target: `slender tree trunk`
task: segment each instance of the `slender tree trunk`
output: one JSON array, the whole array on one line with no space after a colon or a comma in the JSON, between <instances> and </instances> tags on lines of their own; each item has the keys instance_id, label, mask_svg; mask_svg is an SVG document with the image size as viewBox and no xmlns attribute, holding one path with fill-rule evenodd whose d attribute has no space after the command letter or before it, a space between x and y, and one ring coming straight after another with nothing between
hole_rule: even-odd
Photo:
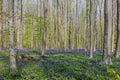
<instances>
[{"instance_id":1,"label":"slender tree trunk","mask_svg":"<svg viewBox=\"0 0 120 80\"><path fill-rule=\"evenodd\" d=\"M43 35L43 40L42 51L42 55L45 55L46 45L46 31L48 20L47 19L47 15L48 9L47 4L48 0L44 0L46 1L43 1L44 14L44 22Z\"/></svg>"},{"instance_id":2,"label":"slender tree trunk","mask_svg":"<svg viewBox=\"0 0 120 80\"><path fill-rule=\"evenodd\" d=\"M92 0L90 0L90 15L89 13L90 17L90 53L89 58L92 58L93 56L93 39L92 41L93 35L93 9L92 5L95 5L91 3L93 3Z\"/></svg>"},{"instance_id":3,"label":"slender tree trunk","mask_svg":"<svg viewBox=\"0 0 120 80\"><path fill-rule=\"evenodd\" d=\"M53 7L54 11L53 9L54 12L53 16L54 20L54 44L56 49L56 21L55 10L56 12L55 7L55 1L57 0L54 0L54 5L53 3L54 9Z\"/></svg>"},{"instance_id":4,"label":"slender tree trunk","mask_svg":"<svg viewBox=\"0 0 120 80\"><path fill-rule=\"evenodd\" d=\"M114 50L114 0L112 0L112 47L111 45L112 49L112 53Z\"/></svg>"},{"instance_id":5,"label":"slender tree trunk","mask_svg":"<svg viewBox=\"0 0 120 80\"><path fill-rule=\"evenodd\" d=\"M43 13L42 12L43 8L43 4L42 0L38 0L40 1L40 22L42 21ZM43 38L41 34L43 33L42 30L41 26L42 27L44 27L40 24L40 28L39 26L40 30L39 28L40 33L39 37L41 37L40 42L40 47L42 50L42 43L43 45L42 41L43 42L42 38Z\"/></svg>"},{"instance_id":6,"label":"slender tree trunk","mask_svg":"<svg viewBox=\"0 0 120 80\"><path fill-rule=\"evenodd\" d=\"M89 50L88 52L89 45L88 41L89 42L88 38L89 36L89 32L88 34L89 30L89 20L90 8L89 3L90 5L90 0L86 0L86 27L85 34L86 32L85 42L87 54L88 54Z\"/></svg>"},{"instance_id":7,"label":"slender tree trunk","mask_svg":"<svg viewBox=\"0 0 120 80\"><path fill-rule=\"evenodd\" d=\"M19 25L17 27L17 46L20 50L22 47L22 0L18 0L18 17Z\"/></svg>"},{"instance_id":8,"label":"slender tree trunk","mask_svg":"<svg viewBox=\"0 0 120 80\"><path fill-rule=\"evenodd\" d=\"M3 21L3 17L2 19L3 15L2 17L3 13L2 14L3 9L3 0L0 0L0 14L1 12L0 17L0 52L2 48L2 33Z\"/></svg>"},{"instance_id":9,"label":"slender tree trunk","mask_svg":"<svg viewBox=\"0 0 120 80\"><path fill-rule=\"evenodd\" d=\"M101 41L100 39L101 44L98 45L101 45L101 49L103 49L103 45L102 45L104 40L103 39L103 34L102 21L102 6L103 0L102 1L100 4L99 10L100 8L99 13L100 11L100 31L101 29L100 36Z\"/></svg>"},{"instance_id":10,"label":"slender tree trunk","mask_svg":"<svg viewBox=\"0 0 120 80\"><path fill-rule=\"evenodd\" d=\"M96 50L97 40L97 30L96 26L97 22L97 5L95 0L93 1L95 1L94 4L95 11L94 12L94 31L93 29L94 33L94 52Z\"/></svg>"},{"instance_id":11,"label":"slender tree trunk","mask_svg":"<svg viewBox=\"0 0 120 80\"><path fill-rule=\"evenodd\" d=\"M120 0L117 0L117 49L115 57L118 58L120 57Z\"/></svg>"},{"instance_id":12,"label":"slender tree trunk","mask_svg":"<svg viewBox=\"0 0 120 80\"><path fill-rule=\"evenodd\" d=\"M58 31L57 29L58 33L58 36L57 34L58 40L58 53L60 50L60 42L61 44L60 37L61 37L60 32L60 5L59 0L57 0L57 19Z\"/></svg>"},{"instance_id":13,"label":"slender tree trunk","mask_svg":"<svg viewBox=\"0 0 120 80\"><path fill-rule=\"evenodd\" d=\"M14 48L14 0L9 0L9 43L10 57L10 73L12 74L16 74L17 70L16 63L16 58Z\"/></svg>"}]
</instances>

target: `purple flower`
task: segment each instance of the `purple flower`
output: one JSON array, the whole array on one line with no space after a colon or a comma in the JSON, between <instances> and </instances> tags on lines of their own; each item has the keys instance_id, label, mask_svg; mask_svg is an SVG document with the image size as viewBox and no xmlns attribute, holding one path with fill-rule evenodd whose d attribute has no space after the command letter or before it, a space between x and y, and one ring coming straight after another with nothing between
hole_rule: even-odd
<instances>
[{"instance_id":1,"label":"purple flower","mask_svg":"<svg viewBox=\"0 0 120 80\"><path fill-rule=\"evenodd\" d=\"M24 61L20 61L20 64L23 66L25 66L26 62Z\"/></svg>"},{"instance_id":2,"label":"purple flower","mask_svg":"<svg viewBox=\"0 0 120 80\"><path fill-rule=\"evenodd\" d=\"M102 62L100 61L102 60L97 60L98 63Z\"/></svg>"},{"instance_id":3,"label":"purple flower","mask_svg":"<svg viewBox=\"0 0 120 80\"><path fill-rule=\"evenodd\" d=\"M107 71L106 68L98 68L103 71Z\"/></svg>"},{"instance_id":4,"label":"purple flower","mask_svg":"<svg viewBox=\"0 0 120 80\"><path fill-rule=\"evenodd\" d=\"M47 58L48 58L48 56L40 56L40 58L44 58L42 59Z\"/></svg>"},{"instance_id":5,"label":"purple flower","mask_svg":"<svg viewBox=\"0 0 120 80\"><path fill-rule=\"evenodd\" d=\"M119 70L120 68L120 63L118 66Z\"/></svg>"},{"instance_id":6,"label":"purple flower","mask_svg":"<svg viewBox=\"0 0 120 80\"><path fill-rule=\"evenodd\" d=\"M48 48L50 49L45 50L49 52L55 52L53 53L57 52L57 49L53 48Z\"/></svg>"},{"instance_id":7,"label":"purple flower","mask_svg":"<svg viewBox=\"0 0 120 80\"><path fill-rule=\"evenodd\" d=\"M37 65L40 67L42 67L44 63L45 62L40 62L42 61L38 62L37 61Z\"/></svg>"},{"instance_id":8,"label":"purple flower","mask_svg":"<svg viewBox=\"0 0 120 80\"><path fill-rule=\"evenodd\" d=\"M95 53L103 53L103 50L100 50L98 49L93 52Z\"/></svg>"},{"instance_id":9,"label":"purple flower","mask_svg":"<svg viewBox=\"0 0 120 80\"><path fill-rule=\"evenodd\" d=\"M48 62L49 65L54 65L54 62Z\"/></svg>"},{"instance_id":10,"label":"purple flower","mask_svg":"<svg viewBox=\"0 0 120 80\"><path fill-rule=\"evenodd\" d=\"M96 65L96 61L92 61L91 63L92 65Z\"/></svg>"},{"instance_id":11,"label":"purple flower","mask_svg":"<svg viewBox=\"0 0 120 80\"><path fill-rule=\"evenodd\" d=\"M58 62L55 62L55 64L60 64L60 61L56 61Z\"/></svg>"},{"instance_id":12,"label":"purple flower","mask_svg":"<svg viewBox=\"0 0 120 80\"><path fill-rule=\"evenodd\" d=\"M65 60L63 59L61 59L61 62L65 62Z\"/></svg>"},{"instance_id":13,"label":"purple flower","mask_svg":"<svg viewBox=\"0 0 120 80\"><path fill-rule=\"evenodd\" d=\"M85 49L79 49L79 52L85 53L86 52Z\"/></svg>"}]
</instances>

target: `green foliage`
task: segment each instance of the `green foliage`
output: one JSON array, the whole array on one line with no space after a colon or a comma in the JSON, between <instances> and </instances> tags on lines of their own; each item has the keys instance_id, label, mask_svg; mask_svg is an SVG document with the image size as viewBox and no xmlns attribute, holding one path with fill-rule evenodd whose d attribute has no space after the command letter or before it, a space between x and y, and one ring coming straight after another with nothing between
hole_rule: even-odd
<instances>
[{"instance_id":1,"label":"green foliage","mask_svg":"<svg viewBox=\"0 0 120 80\"><path fill-rule=\"evenodd\" d=\"M4 50L2 50L0 54L5 56L9 56L9 52Z\"/></svg>"},{"instance_id":2,"label":"green foliage","mask_svg":"<svg viewBox=\"0 0 120 80\"><path fill-rule=\"evenodd\" d=\"M118 64L119 60L113 60L116 61L114 65L104 65L98 60L101 59L101 55L99 54L94 55L95 58L90 60L83 54L76 53L62 54L63 53L56 55L58 54L52 53L47 53L48 57L43 58L37 57L38 55L33 53L29 54L25 54L25 55L27 58L32 57L34 57L34 59L32 59L25 61L21 62L19 61L17 62L18 70L18 74L14 75L10 75L9 72L9 67L8 62L9 62L8 58L0 58L0 64L3 64L1 65L0 66L0 74L0 78L7 80L82 80L80 79L89 80L108 80L106 79L119 80L120 78L120 72L119 68L114 68L118 66ZM3 67L4 66L6 67Z\"/></svg>"},{"instance_id":3,"label":"green foliage","mask_svg":"<svg viewBox=\"0 0 120 80\"><path fill-rule=\"evenodd\" d=\"M4 27L2 31L3 31L2 38L2 42L3 40L2 44L6 44L7 47L9 44L9 33L8 26L6 27Z\"/></svg>"},{"instance_id":4,"label":"green foliage","mask_svg":"<svg viewBox=\"0 0 120 80\"><path fill-rule=\"evenodd\" d=\"M119 74L117 74L113 68L109 68L107 71L111 77L112 80L120 80L120 78Z\"/></svg>"},{"instance_id":5,"label":"green foliage","mask_svg":"<svg viewBox=\"0 0 120 80\"><path fill-rule=\"evenodd\" d=\"M23 68L21 76L22 76L22 79L24 79L24 80L30 80L31 78L32 80L39 80L40 79L40 80L44 80L45 77L44 77L44 73L42 69L38 68L37 66L32 66L30 67L30 64L29 67ZM32 67L32 68L31 68Z\"/></svg>"},{"instance_id":6,"label":"green foliage","mask_svg":"<svg viewBox=\"0 0 120 80\"><path fill-rule=\"evenodd\" d=\"M44 21L43 17L41 17L35 16L28 12L27 12L23 15L26 17L25 20L24 26L23 39L23 46L26 47L31 46L32 42L34 41L33 38L36 39L37 38L40 42L42 39L42 30L44 26Z\"/></svg>"}]
</instances>

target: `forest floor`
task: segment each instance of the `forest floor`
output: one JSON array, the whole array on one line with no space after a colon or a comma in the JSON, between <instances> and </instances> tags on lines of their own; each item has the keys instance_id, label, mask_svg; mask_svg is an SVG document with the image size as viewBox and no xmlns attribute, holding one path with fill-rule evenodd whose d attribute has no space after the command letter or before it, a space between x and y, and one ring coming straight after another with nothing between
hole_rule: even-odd
<instances>
[{"instance_id":1,"label":"forest floor","mask_svg":"<svg viewBox=\"0 0 120 80\"><path fill-rule=\"evenodd\" d=\"M46 54L50 56L43 57L39 57L39 55L34 53L29 53L31 54L26 53L25 56L28 57L32 57L31 59L18 61L17 59L17 61L18 73L15 75L14 76L9 74L9 59L8 55L1 53L0 54L0 80L107 80L111 79L116 80L120 80L120 76L119 78L120 72L120 60L114 59L113 57L113 65L105 65L101 63L102 54L94 54L94 58L92 59L88 59L84 53L59 53L59 55L54 53L48 53Z\"/></svg>"}]
</instances>

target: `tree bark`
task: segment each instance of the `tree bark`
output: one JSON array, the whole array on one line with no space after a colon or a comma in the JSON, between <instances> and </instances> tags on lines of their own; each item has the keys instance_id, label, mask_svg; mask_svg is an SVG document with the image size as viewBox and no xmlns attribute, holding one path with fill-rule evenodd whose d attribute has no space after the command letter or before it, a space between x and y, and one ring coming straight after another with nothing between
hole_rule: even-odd
<instances>
[{"instance_id":1,"label":"tree bark","mask_svg":"<svg viewBox=\"0 0 120 80\"><path fill-rule=\"evenodd\" d=\"M104 48L103 61L105 64L112 64L111 57L111 51L112 53L111 48L111 43L112 37L111 39L112 35L111 37L112 33L112 0L107 1L109 0L105 0L104 5L104 21L105 19L104 26Z\"/></svg>"},{"instance_id":2,"label":"tree bark","mask_svg":"<svg viewBox=\"0 0 120 80\"><path fill-rule=\"evenodd\" d=\"M2 16L3 18L2 14L3 16L2 10L3 12L3 0L0 0L0 52L2 49L2 33L3 23L3 19Z\"/></svg>"},{"instance_id":3,"label":"tree bark","mask_svg":"<svg viewBox=\"0 0 120 80\"><path fill-rule=\"evenodd\" d=\"M18 22L19 24L17 28L17 46L20 50L22 47L22 0L18 0Z\"/></svg>"},{"instance_id":4,"label":"tree bark","mask_svg":"<svg viewBox=\"0 0 120 80\"><path fill-rule=\"evenodd\" d=\"M93 42L92 37L93 39L93 21L94 23L93 16L93 7L92 6L94 5L92 0L90 0L90 15L89 13L90 21L90 53L89 58L91 59L93 56Z\"/></svg>"},{"instance_id":5,"label":"tree bark","mask_svg":"<svg viewBox=\"0 0 120 80\"><path fill-rule=\"evenodd\" d=\"M60 36L61 38L60 31L60 5L59 0L57 0L57 19L58 31L57 29L58 33L58 37L57 35L58 39L58 53L60 50L60 42L61 44Z\"/></svg>"},{"instance_id":6,"label":"tree bark","mask_svg":"<svg viewBox=\"0 0 120 80\"><path fill-rule=\"evenodd\" d=\"M117 0L117 44L116 42L117 46L117 49L115 57L118 58L120 57L120 0Z\"/></svg>"},{"instance_id":7,"label":"tree bark","mask_svg":"<svg viewBox=\"0 0 120 80\"><path fill-rule=\"evenodd\" d=\"M10 57L10 73L12 74L16 74L17 70L16 63L16 59L14 47L14 0L9 0L9 43Z\"/></svg>"},{"instance_id":8,"label":"tree bark","mask_svg":"<svg viewBox=\"0 0 120 80\"><path fill-rule=\"evenodd\" d=\"M47 22L47 17L48 7L47 6L48 0L44 0L46 1L43 1L44 15L44 21L43 34L43 40L42 38L43 42L42 45L43 43L42 48L42 55L45 55L46 45L46 31L48 20Z\"/></svg>"}]
</instances>

